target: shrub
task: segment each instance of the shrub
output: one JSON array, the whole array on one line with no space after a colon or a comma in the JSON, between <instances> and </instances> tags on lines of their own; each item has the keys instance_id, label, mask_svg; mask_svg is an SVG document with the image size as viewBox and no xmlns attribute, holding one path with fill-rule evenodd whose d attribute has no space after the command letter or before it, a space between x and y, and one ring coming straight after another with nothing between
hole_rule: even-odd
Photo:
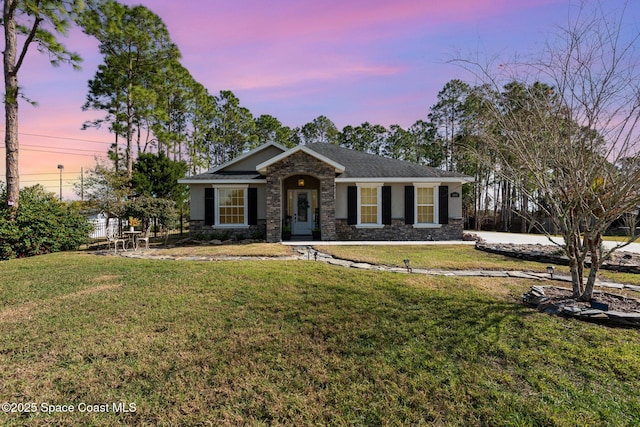
<instances>
[{"instance_id":1,"label":"shrub","mask_svg":"<svg viewBox=\"0 0 640 427\"><path fill-rule=\"evenodd\" d=\"M127 201L123 207L123 215L129 217L141 220L143 228L146 228L151 221L156 220L157 225L166 230L170 229L177 223L177 212L175 208L175 202L168 199L161 199L142 196L135 199Z\"/></svg>"},{"instance_id":2,"label":"shrub","mask_svg":"<svg viewBox=\"0 0 640 427\"><path fill-rule=\"evenodd\" d=\"M80 245L87 242L92 226L87 218L80 214L71 204L60 202L53 193L46 192L40 184L32 187L25 188L20 191L20 203L14 220L9 219L9 211L5 208L0 208L0 259L18 258L60 251L77 249ZM6 195L3 191L1 199L3 205L5 204Z\"/></svg>"}]
</instances>

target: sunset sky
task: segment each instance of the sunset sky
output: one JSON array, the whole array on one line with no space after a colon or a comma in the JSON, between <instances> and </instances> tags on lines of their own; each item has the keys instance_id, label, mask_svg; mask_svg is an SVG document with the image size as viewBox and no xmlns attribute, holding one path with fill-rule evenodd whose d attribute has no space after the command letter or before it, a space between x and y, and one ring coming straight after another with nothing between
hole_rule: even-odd
<instances>
[{"instance_id":1,"label":"sunset sky","mask_svg":"<svg viewBox=\"0 0 640 427\"><path fill-rule=\"evenodd\" d=\"M182 63L211 94L230 89L254 115L271 114L290 127L300 126L324 114L341 129L347 125L356 126L366 121L387 126L396 123L406 128L419 119L425 119L439 92L447 81L457 78L473 83L471 75L447 61L459 53L465 57L524 56L540 50L549 36L567 23L571 7L575 8L580 0L324 0L272 0L184 0L125 0L126 5L143 4L161 17L182 54ZM87 84L102 61L96 41L75 30L64 40L65 46L83 56L82 72L74 72L70 66L51 67L46 56L32 48L19 78L24 94L39 105L35 108L23 102L20 107L20 170L22 187L40 183L57 194L59 186L58 164L63 164L63 198L76 198L72 191L72 182L79 180L81 168L88 169L95 165L94 156L104 156L114 137L104 130L80 130L83 122L103 116L99 111L81 112L87 93ZM626 13L637 31L640 18L640 2L629 2ZM4 142L0 146L0 180L5 181ZM620 10L622 1L602 1L612 11Z\"/></svg>"}]
</instances>

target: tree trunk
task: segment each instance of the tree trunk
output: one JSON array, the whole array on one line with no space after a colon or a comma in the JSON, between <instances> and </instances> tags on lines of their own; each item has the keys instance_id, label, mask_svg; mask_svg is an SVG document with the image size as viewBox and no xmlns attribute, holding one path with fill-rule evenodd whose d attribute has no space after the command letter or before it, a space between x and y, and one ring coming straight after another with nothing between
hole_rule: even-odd
<instances>
[{"instance_id":1,"label":"tree trunk","mask_svg":"<svg viewBox=\"0 0 640 427\"><path fill-rule=\"evenodd\" d=\"M128 180L132 180L133 158L132 152L133 136L133 97L132 92L133 86L132 82L133 78L133 64L131 58L129 62L128 76L127 99L127 121L126 138L127 142L125 156Z\"/></svg>"},{"instance_id":2,"label":"tree trunk","mask_svg":"<svg viewBox=\"0 0 640 427\"><path fill-rule=\"evenodd\" d=\"M130 181L132 179L133 157L132 153L133 135L133 112L131 95L129 90L127 95L128 99L127 104L127 131L125 156L127 175Z\"/></svg>"},{"instance_id":3,"label":"tree trunk","mask_svg":"<svg viewBox=\"0 0 640 427\"><path fill-rule=\"evenodd\" d=\"M115 171L118 172L119 172L120 167L119 163L120 163L119 153L118 144L118 140L119 136L117 130L115 133L115 145L114 143L115 149Z\"/></svg>"},{"instance_id":4,"label":"tree trunk","mask_svg":"<svg viewBox=\"0 0 640 427\"><path fill-rule=\"evenodd\" d=\"M5 43L5 49L3 55L5 87L5 137L6 159L6 173L7 195L6 206L10 211L13 218L18 207L19 197L19 182L18 157L19 151L18 128L18 80L16 66L17 47L16 24L14 16L15 5L13 1L5 0L3 12Z\"/></svg>"},{"instance_id":5,"label":"tree trunk","mask_svg":"<svg viewBox=\"0 0 640 427\"><path fill-rule=\"evenodd\" d=\"M601 262L600 257L600 249L601 239L600 235L597 235L593 238L587 240L588 249L590 250L591 267L585 288L579 299L582 301L589 301L593 296L593 294L595 283Z\"/></svg>"},{"instance_id":6,"label":"tree trunk","mask_svg":"<svg viewBox=\"0 0 640 427\"><path fill-rule=\"evenodd\" d=\"M523 191L521 195L521 227L520 229L521 233L526 233L528 230L529 211L528 210L529 202L527 192ZM524 181L524 188L527 188L527 179L525 176Z\"/></svg>"},{"instance_id":7,"label":"tree trunk","mask_svg":"<svg viewBox=\"0 0 640 427\"><path fill-rule=\"evenodd\" d=\"M480 211L480 206L482 194L480 182L480 168L478 165L475 175L476 183L474 187L474 219L473 230L479 230L479 220L478 216Z\"/></svg>"},{"instance_id":8,"label":"tree trunk","mask_svg":"<svg viewBox=\"0 0 640 427\"><path fill-rule=\"evenodd\" d=\"M578 300L583 301L588 301L592 299L596 279L599 269L599 265L593 263L596 262L592 254L592 263L586 285L584 291ZM597 254L596 259L600 257Z\"/></svg>"},{"instance_id":9,"label":"tree trunk","mask_svg":"<svg viewBox=\"0 0 640 427\"><path fill-rule=\"evenodd\" d=\"M572 280L572 287L573 297L577 298L581 295L582 285L583 279L582 270L577 252L576 243L573 236L566 236L565 239L567 247L567 254L569 258L569 263Z\"/></svg>"}]
</instances>

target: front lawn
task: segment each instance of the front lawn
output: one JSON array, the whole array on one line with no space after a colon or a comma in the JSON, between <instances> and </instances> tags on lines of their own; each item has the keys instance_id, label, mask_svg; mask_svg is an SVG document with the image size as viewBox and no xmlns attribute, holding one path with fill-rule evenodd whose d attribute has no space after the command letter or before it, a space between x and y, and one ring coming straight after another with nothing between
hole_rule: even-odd
<instances>
[{"instance_id":1,"label":"front lawn","mask_svg":"<svg viewBox=\"0 0 640 427\"><path fill-rule=\"evenodd\" d=\"M472 270L476 269L489 270L520 270L546 272L546 264L534 262L527 262L513 258L481 251L470 245L422 245L374 246L343 245L345 246L322 246L317 249L339 258L355 261L394 266L404 266L404 259L409 259L411 266L415 268L430 269Z\"/></svg>"},{"instance_id":2,"label":"front lawn","mask_svg":"<svg viewBox=\"0 0 640 427\"><path fill-rule=\"evenodd\" d=\"M546 272L547 263L524 261L511 257L480 251L469 245L409 245L387 246L367 246L345 245L343 246L318 246L317 249L338 258L347 259L352 261L391 266L404 267L404 259L409 259L412 268L451 270L494 270ZM598 273L598 279L613 282L640 285L640 275L628 273L620 273L601 269ZM569 266L556 265L555 269L556 273L570 276ZM640 297L637 293L635 297Z\"/></svg>"},{"instance_id":3,"label":"front lawn","mask_svg":"<svg viewBox=\"0 0 640 427\"><path fill-rule=\"evenodd\" d=\"M432 277L346 269L312 261L239 261L204 262L127 259L80 253L63 253L0 263L0 402L35 403L37 412L0 414L0 425L271 425L395 425L510 426L639 425L640 331L615 329L540 314L517 303L518 298L532 283L515 279ZM113 405L136 412L86 412L88 405ZM75 405L75 412L43 414L44 405Z\"/></svg>"}]
</instances>

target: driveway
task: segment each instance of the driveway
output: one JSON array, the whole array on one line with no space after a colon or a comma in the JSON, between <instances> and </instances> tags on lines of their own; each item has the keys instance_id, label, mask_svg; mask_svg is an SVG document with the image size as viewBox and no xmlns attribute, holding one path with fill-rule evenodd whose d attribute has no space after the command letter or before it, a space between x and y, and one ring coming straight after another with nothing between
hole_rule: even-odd
<instances>
[{"instance_id":1,"label":"driveway","mask_svg":"<svg viewBox=\"0 0 640 427\"><path fill-rule=\"evenodd\" d=\"M477 231L466 231L470 233L477 235L489 243L500 243L523 244L539 244L546 245L553 244L547 237L543 235L514 233ZM640 243L632 243L620 249L621 250L627 252L640 253ZM604 243L605 247L610 248L615 246L616 242L605 241ZM554 242L563 242L562 237L553 237Z\"/></svg>"}]
</instances>

